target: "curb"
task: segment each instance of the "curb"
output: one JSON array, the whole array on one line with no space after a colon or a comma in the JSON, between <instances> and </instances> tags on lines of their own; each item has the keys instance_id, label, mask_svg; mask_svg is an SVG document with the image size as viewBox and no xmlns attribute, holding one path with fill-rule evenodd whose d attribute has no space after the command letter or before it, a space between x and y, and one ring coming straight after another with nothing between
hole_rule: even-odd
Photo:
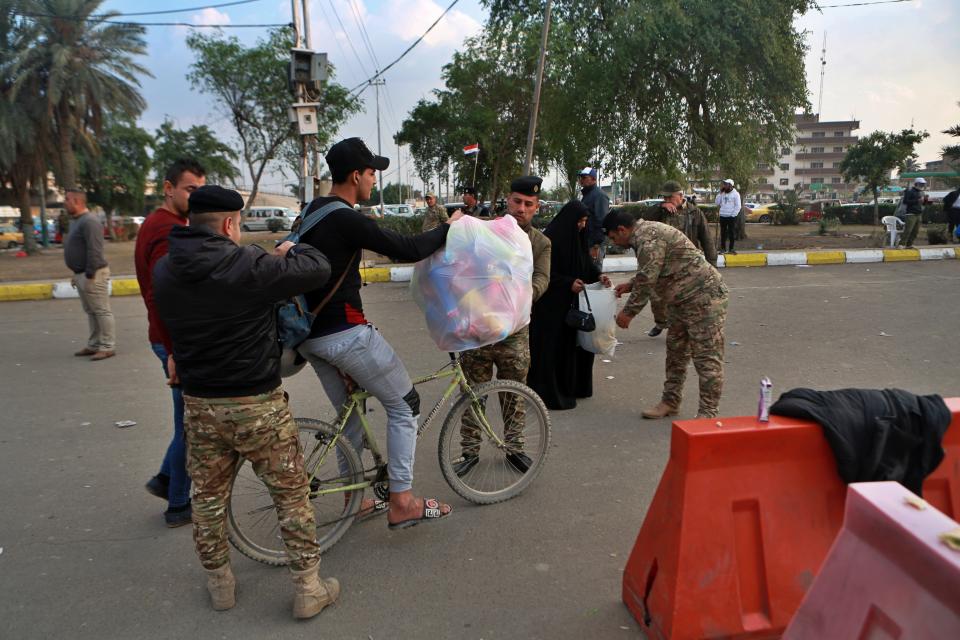
<instances>
[{"instance_id":1,"label":"curb","mask_svg":"<svg viewBox=\"0 0 960 640\"><path fill-rule=\"evenodd\" d=\"M912 249L869 249L826 251L789 251L762 253L750 253L718 256L718 268L760 267L767 266L806 266L830 264L855 264L960 259L960 247L943 246ZM18 284L0 284L0 302L12 301L79 298L69 281ZM413 272L413 265L400 265L389 267L364 267L360 268L362 281L366 283L395 282L409 282ZM637 261L634 257L612 256L604 259L604 273L628 272L637 270ZM140 295L139 285L135 278L123 277L110 280L110 296Z\"/></svg>"}]
</instances>

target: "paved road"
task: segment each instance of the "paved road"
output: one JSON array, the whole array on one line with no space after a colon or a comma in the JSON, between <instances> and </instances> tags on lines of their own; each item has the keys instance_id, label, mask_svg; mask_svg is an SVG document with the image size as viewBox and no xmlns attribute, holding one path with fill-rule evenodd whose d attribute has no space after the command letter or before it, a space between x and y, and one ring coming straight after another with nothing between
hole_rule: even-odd
<instances>
[{"instance_id":1,"label":"paved road","mask_svg":"<svg viewBox=\"0 0 960 640\"><path fill-rule=\"evenodd\" d=\"M162 503L146 495L141 485L156 470L168 438L170 409L157 361L146 345L143 306L137 297L112 300L119 320L119 356L96 364L71 357L86 327L78 301L3 303L0 318L3 421L0 427L0 621L8 638L151 638L155 637L294 638L308 634L328 638L636 638L639 628L620 601L620 575L668 455L669 421L640 421L639 410L657 400L662 378L664 341L643 335L651 323L648 311L635 321L611 363L596 363L596 396L573 411L553 413L555 450L543 475L522 497L501 505L474 508L447 489L436 465L435 431L419 447L417 490L452 501L456 512L448 521L390 533L382 519L358 525L325 556L321 570L342 580L343 602L314 621L296 624L289 615L291 587L286 573L233 555L239 581L237 609L223 614L210 611L188 528L166 530L161 519ZM898 386L917 392L960 396L956 340L960 317L960 264L946 262L724 271L732 295L727 336L727 384L721 408L725 415L755 412L759 378L770 375L777 393L793 387ZM443 365L403 284L382 284L366 288L367 313L394 344L413 373ZM332 414L310 373L305 371L287 385L300 415ZM697 411L692 380L681 417L690 418ZM138 426L120 430L113 422L134 419ZM436 398L437 389L425 388L424 405Z\"/></svg>"}]
</instances>

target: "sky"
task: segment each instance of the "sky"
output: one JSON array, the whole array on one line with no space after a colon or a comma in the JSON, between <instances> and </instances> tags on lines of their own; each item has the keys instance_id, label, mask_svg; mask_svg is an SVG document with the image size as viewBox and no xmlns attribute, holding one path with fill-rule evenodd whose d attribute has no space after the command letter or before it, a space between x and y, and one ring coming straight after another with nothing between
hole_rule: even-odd
<instances>
[{"instance_id":1,"label":"sky","mask_svg":"<svg viewBox=\"0 0 960 640\"><path fill-rule=\"evenodd\" d=\"M904 2L857 7L825 8L797 19L797 28L807 35L806 71L810 102L816 112L820 92L821 50L825 31L827 48L821 120L859 119L861 137L875 130L896 131L913 126L932 134L918 149L921 163L940 158L940 148L951 140L940 131L960 122L960 39L957 35L959 0L911 0ZM339 83L351 89L391 62L416 40L450 3L444 0L310 0L312 49L327 52ZM382 153L392 159L384 181L396 181L397 149L392 139L405 116L418 100L430 97L433 89L442 88L441 70L465 39L481 32L486 12L478 0L460 0L424 40L386 74L380 102ZM147 30L148 56L143 62L155 77L142 79L142 92L148 104L140 125L153 132L167 116L182 128L205 123L229 142L232 130L209 97L192 89L186 77L192 59L185 43L187 27L153 26ZM291 0L260 0L246 4L159 16L130 17L138 21L179 21L198 24L290 23ZM377 147L376 105L372 88L363 93L365 111L351 118L342 128L338 137L361 136L374 151ZM122 13L216 4L225 0L173 0L162 4L131 0L107 0L102 7ZM260 188L279 193L295 178L274 172L265 176ZM267 33L265 28L235 28L227 31L249 45ZM401 151L401 174L406 183L414 175L408 153ZM858 0L822 0L822 5L849 4ZM363 23L370 43L368 47L357 25Z\"/></svg>"}]
</instances>

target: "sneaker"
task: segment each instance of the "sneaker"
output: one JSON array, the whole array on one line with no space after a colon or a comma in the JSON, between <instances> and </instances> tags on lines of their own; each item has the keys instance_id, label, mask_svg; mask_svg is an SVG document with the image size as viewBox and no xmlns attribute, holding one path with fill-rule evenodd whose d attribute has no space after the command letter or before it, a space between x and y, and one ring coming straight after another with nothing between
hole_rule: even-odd
<instances>
[{"instance_id":1,"label":"sneaker","mask_svg":"<svg viewBox=\"0 0 960 640\"><path fill-rule=\"evenodd\" d=\"M181 507L169 507L164 513L164 517L167 527L171 528L175 528L190 524L192 523L192 508L190 503Z\"/></svg>"},{"instance_id":2,"label":"sneaker","mask_svg":"<svg viewBox=\"0 0 960 640\"><path fill-rule=\"evenodd\" d=\"M169 489L169 477L167 477L157 474L148 481L145 486L147 492L154 496L168 501Z\"/></svg>"},{"instance_id":3,"label":"sneaker","mask_svg":"<svg viewBox=\"0 0 960 640\"><path fill-rule=\"evenodd\" d=\"M453 470L458 477L462 477L468 473L472 468L478 464L479 460L479 456L476 454L468 454L464 453L462 457L453 462Z\"/></svg>"},{"instance_id":4,"label":"sneaker","mask_svg":"<svg viewBox=\"0 0 960 640\"><path fill-rule=\"evenodd\" d=\"M532 459L521 451L513 453L506 454L506 459L511 466L517 471L522 474L524 474L529 470L532 465Z\"/></svg>"},{"instance_id":5,"label":"sneaker","mask_svg":"<svg viewBox=\"0 0 960 640\"><path fill-rule=\"evenodd\" d=\"M655 337L659 336L662 332L663 328L658 325L656 325L648 331L647 334L650 337Z\"/></svg>"}]
</instances>

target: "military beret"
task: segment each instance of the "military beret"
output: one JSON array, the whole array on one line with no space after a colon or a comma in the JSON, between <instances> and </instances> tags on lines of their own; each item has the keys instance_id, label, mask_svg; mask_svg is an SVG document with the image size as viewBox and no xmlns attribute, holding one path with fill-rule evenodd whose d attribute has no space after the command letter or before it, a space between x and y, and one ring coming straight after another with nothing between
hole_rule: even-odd
<instances>
[{"instance_id":1,"label":"military beret","mask_svg":"<svg viewBox=\"0 0 960 640\"><path fill-rule=\"evenodd\" d=\"M244 199L238 192L215 185L206 185L198 188L189 195L189 213L194 214L217 212L234 212L242 210L244 206Z\"/></svg>"},{"instance_id":2,"label":"military beret","mask_svg":"<svg viewBox=\"0 0 960 640\"><path fill-rule=\"evenodd\" d=\"M522 176L512 181L510 188L511 192L514 192L529 196L539 196L542 183L542 178L535 176Z\"/></svg>"},{"instance_id":3,"label":"military beret","mask_svg":"<svg viewBox=\"0 0 960 640\"><path fill-rule=\"evenodd\" d=\"M683 190L680 184L676 181L671 180L665 182L662 186L661 190L661 194L666 195L670 195L678 192L682 192Z\"/></svg>"},{"instance_id":4,"label":"military beret","mask_svg":"<svg viewBox=\"0 0 960 640\"><path fill-rule=\"evenodd\" d=\"M462 188L462 193L465 194L469 194L475 196L477 195L477 189L473 186L466 186Z\"/></svg>"}]
</instances>

